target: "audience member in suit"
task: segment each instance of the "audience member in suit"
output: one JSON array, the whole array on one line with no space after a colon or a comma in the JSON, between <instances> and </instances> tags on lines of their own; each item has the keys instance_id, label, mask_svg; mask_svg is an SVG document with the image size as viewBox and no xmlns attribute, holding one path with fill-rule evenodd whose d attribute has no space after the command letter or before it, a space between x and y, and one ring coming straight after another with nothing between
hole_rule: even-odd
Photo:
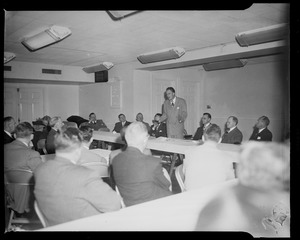
<instances>
[{"instance_id":1,"label":"audience member in suit","mask_svg":"<svg viewBox=\"0 0 300 240\"><path fill-rule=\"evenodd\" d=\"M4 128L3 143L6 144L11 142L15 140L14 136L13 135L15 128L16 123L15 122L14 118L10 116L6 117L4 117Z\"/></svg>"},{"instance_id":2,"label":"audience member in suit","mask_svg":"<svg viewBox=\"0 0 300 240\"><path fill-rule=\"evenodd\" d=\"M255 124L253 132L249 140L260 141L272 141L272 135L271 131L267 128L270 122L269 118L265 116L263 116L258 119L256 124Z\"/></svg>"},{"instance_id":3,"label":"audience member in suit","mask_svg":"<svg viewBox=\"0 0 300 240\"><path fill-rule=\"evenodd\" d=\"M47 136L47 137L46 141L45 146L47 153L47 154L51 154L55 153L54 138L58 131L61 131L61 129L63 125L62 119L59 117L56 116L51 118L50 123L51 129Z\"/></svg>"},{"instance_id":4,"label":"audience member in suit","mask_svg":"<svg viewBox=\"0 0 300 240\"><path fill-rule=\"evenodd\" d=\"M58 133L55 137L54 143L56 148L55 159L46 162L42 164L34 171L35 183L34 193L39 207L48 225L50 226L102 213L118 210L121 208L121 198L110 186L103 182L103 181L97 172L77 164L80 158L82 150L81 146L82 142L82 135L78 128L72 128L70 127Z\"/></svg>"},{"instance_id":5,"label":"audience member in suit","mask_svg":"<svg viewBox=\"0 0 300 240\"><path fill-rule=\"evenodd\" d=\"M196 133L194 135L193 140L204 140L203 135L204 131L208 129L211 125L211 114L209 113L204 113L201 119L199 125L200 123L200 127L198 127Z\"/></svg>"},{"instance_id":6,"label":"audience member in suit","mask_svg":"<svg viewBox=\"0 0 300 240\"><path fill-rule=\"evenodd\" d=\"M231 116L227 119L226 126L226 130L222 137L222 139L221 143L237 144L241 144L243 137L242 132L237 128L238 120L235 116Z\"/></svg>"},{"instance_id":7,"label":"audience member in suit","mask_svg":"<svg viewBox=\"0 0 300 240\"><path fill-rule=\"evenodd\" d=\"M118 133L120 133L123 127L127 127L130 123L131 125L131 122L129 122L126 120L126 116L125 115L121 113L121 115L120 113L118 117L119 121L120 122L115 123L115 125L113 131L113 132Z\"/></svg>"},{"instance_id":8,"label":"audience member in suit","mask_svg":"<svg viewBox=\"0 0 300 240\"><path fill-rule=\"evenodd\" d=\"M30 144L33 137L33 128L30 123L26 122L22 122L16 126L15 131L16 136L16 140L10 143L4 145L4 171L15 169L28 170L34 171L38 165L42 164L42 160L39 153L31 149ZM24 190L26 193L29 189L19 186L9 185L7 190L14 200L11 204L12 208L16 211L21 214L25 212L29 212L32 208L33 204L32 198L33 194L24 194Z\"/></svg>"},{"instance_id":9,"label":"audience member in suit","mask_svg":"<svg viewBox=\"0 0 300 240\"><path fill-rule=\"evenodd\" d=\"M115 156L112 162L114 180L118 188L126 206L129 206L168 196L172 194L169 190L171 184L164 175L160 160L154 157L144 154L143 152L147 144L149 135L146 126L140 122L133 122L127 128L125 134L125 138L128 146L125 151L122 152Z\"/></svg>"},{"instance_id":10,"label":"audience member in suit","mask_svg":"<svg viewBox=\"0 0 300 240\"><path fill-rule=\"evenodd\" d=\"M89 121L87 122L82 123L81 126L87 126L94 130L95 131L102 131L109 132L110 130L103 121L102 119L97 119L96 114L94 113L90 113L89 116ZM90 146L90 149L101 148L107 148L106 144L102 141L96 140L94 139Z\"/></svg>"},{"instance_id":11,"label":"audience member in suit","mask_svg":"<svg viewBox=\"0 0 300 240\"><path fill-rule=\"evenodd\" d=\"M46 127L44 130L47 134L46 135L50 132L51 128L50 124L51 118L50 116L46 115L42 118L42 120L43 122Z\"/></svg>"},{"instance_id":12,"label":"audience member in suit","mask_svg":"<svg viewBox=\"0 0 300 240\"><path fill-rule=\"evenodd\" d=\"M238 183L225 189L212 198L204 207L200 213L195 231L238 231L250 233L254 237L290 237L290 146L283 144L268 142L257 142L251 141L243 145L239 160L237 171Z\"/></svg>"},{"instance_id":13,"label":"audience member in suit","mask_svg":"<svg viewBox=\"0 0 300 240\"><path fill-rule=\"evenodd\" d=\"M94 113L90 113L89 116L89 121L81 125L87 126L91 128L96 131L104 131L108 132L110 131L109 129L103 121L102 119L97 119L96 114Z\"/></svg>"},{"instance_id":14,"label":"audience member in suit","mask_svg":"<svg viewBox=\"0 0 300 240\"><path fill-rule=\"evenodd\" d=\"M90 148L90 146L93 141L93 129L87 126L82 126L78 129L81 131L82 137L82 150L81 157L78 161L79 166L80 165L89 162L101 162L107 164L108 164L107 160L103 157L102 157L98 154L94 153L94 152L89 150Z\"/></svg>"},{"instance_id":15,"label":"audience member in suit","mask_svg":"<svg viewBox=\"0 0 300 240\"><path fill-rule=\"evenodd\" d=\"M138 113L136 116L136 121L141 122L144 124L145 124L145 125L147 129L149 134L151 133L150 125L146 122L143 121L143 114L142 113Z\"/></svg>"},{"instance_id":16,"label":"audience member in suit","mask_svg":"<svg viewBox=\"0 0 300 240\"><path fill-rule=\"evenodd\" d=\"M230 155L223 151L218 149L217 146L221 139L221 131L220 127L215 124L211 124L211 126L205 131L204 136L204 144L197 147L186 152L185 157L183 164L184 184L187 191L200 188L209 185L225 181L234 178L234 174L233 163L234 160L232 155Z\"/></svg>"},{"instance_id":17,"label":"audience member in suit","mask_svg":"<svg viewBox=\"0 0 300 240\"><path fill-rule=\"evenodd\" d=\"M160 117L161 119L162 114L158 113L154 116L153 124L150 128L150 135L157 138L160 137L167 137L167 135L166 124L164 122L160 122Z\"/></svg>"},{"instance_id":18,"label":"audience member in suit","mask_svg":"<svg viewBox=\"0 0 300 240\"><path fill-rule=\"evenodd\" d=\"M168 138L175 138L184 139L184 122L186 119L188 114L187 113L187 106L186 101L182 98L176 96L175 93L175 89L172 87L168 87L166 90L166 95L168 99L164 101L163 108L163 113L161 117L160 122L162 122L166 121Z\"/></svg>"}]
</instances>

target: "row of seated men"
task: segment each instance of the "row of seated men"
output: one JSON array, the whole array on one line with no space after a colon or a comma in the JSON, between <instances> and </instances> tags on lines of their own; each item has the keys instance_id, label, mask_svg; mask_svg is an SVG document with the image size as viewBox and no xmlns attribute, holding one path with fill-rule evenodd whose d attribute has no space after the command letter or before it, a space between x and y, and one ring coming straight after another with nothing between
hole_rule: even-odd
<instances>
[{"instance_id":1,"label":"row of seated men","mask_svg":"<svg viewBox=\"0 0 300 240\"><path fill-rule=\"evenodd\" d=\"M33 171L35 180L34 195L49 226L93 215L121 209L121 197L115 192L113 187L103 181L97 172L80 165L89 159L84 153L84 149L92 155L88 148L92 138L92 131L86 125L79 128L64 128L54 136L55 159L43 162L39 153L30 148L30 142L33 135L33 127L28 123L24 122L17 125L15 129L16 140L4 146L4 163L5 171L12 169L29 169ZM144 202L172 195L170 178L165 173L159 159L153 157L145 150L149 136L147 127L142 122L134 122L127 127L125 133L126 149L121 151L110 160L114 180L127 207ZM211 151L221 139L221 128L213 123L212 126L204 132L204 144L187 153L183 165L184 178L187 190L201 187L205 185L223 181L234 178L232 163L229 155L227 160L224 153L219 150ZM14 209L21 213L29 210L30 204L20 209ZM201 156L204 162L201 167L200 161L195 161ZM274 160L268 158L268 164L272 165ZM201 173L196 174L198 168ZM283 180L276 177L276 181ZM246 163L245 168L250 167ZM193 163L198 164L199 168L195 165ZM272 173L270 177L275 177ZM193 179L193 175L198 178ZM263 157L260 161L264 161Z\"/></svg>"}]
</instances>

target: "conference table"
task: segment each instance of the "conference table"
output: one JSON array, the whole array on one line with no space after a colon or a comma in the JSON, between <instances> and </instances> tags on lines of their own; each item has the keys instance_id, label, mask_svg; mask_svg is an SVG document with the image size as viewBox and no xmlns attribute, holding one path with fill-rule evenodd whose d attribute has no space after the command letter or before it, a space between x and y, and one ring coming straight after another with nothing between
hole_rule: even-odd
<instances>
[{"instance_id":1,"label":"conference table","mask_svg":"<svg viewBox=\"0 0 300 240\"><path fill-rule=\"evenodd\" d=\"M174 153L171 156L171 165L169 173L171 175L174 168L175 163L176 159L176 154L184 154L191 149L201 145L202 144L200 141L192 140L180 139L161 137L157 138L150 136L147 143L147 148L153 150L161 151L170 153ZM122 144L126 143L121 139L121 135L118 133L98 131L94 131L93 136L94 139L106 142ZM232 161L237 162L238 160L237 155L240 150L240 146L239 145L219 143L217 146L217 148L232 155Z\"/></svg>"},{"instance_id":2,"label":"conference table","mask_svg":"<svg viewBox=\"0 0 300 240\"><path fill-rule=\"evenodd\" d=\"M210 185L202 188L176 194L166 197L128 207L123 208L117 211L104 213L84 218L37 230L38 231L194 231L200 211L202 210L206 203L208 203L214 195L231 187L238 183L238 179L233 179L224 182Z\"/></svg>"}]
</instances>

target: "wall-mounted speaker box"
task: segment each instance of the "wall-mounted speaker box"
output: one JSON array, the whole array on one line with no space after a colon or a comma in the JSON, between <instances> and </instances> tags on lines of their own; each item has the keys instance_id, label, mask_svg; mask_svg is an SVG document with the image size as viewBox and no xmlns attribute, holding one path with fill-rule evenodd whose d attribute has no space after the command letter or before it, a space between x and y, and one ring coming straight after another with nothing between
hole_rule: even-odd
<instances>
[{"instance_id":1,"label":"wall-mounted speaker box","mask_svg":"<svg viewBox=\"0 0 300 240\"><path fill-rule=\"evenodd\" d=\"M108 82L108 70L104 70L106 71L101 71L95 72L95 83L104 82Z\"/></svg>"}]
</instances>

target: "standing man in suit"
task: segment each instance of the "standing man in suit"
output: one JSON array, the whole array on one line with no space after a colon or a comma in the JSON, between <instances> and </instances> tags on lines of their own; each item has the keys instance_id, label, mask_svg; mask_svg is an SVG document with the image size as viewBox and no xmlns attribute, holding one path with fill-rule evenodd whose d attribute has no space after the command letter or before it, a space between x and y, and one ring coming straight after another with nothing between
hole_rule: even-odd
<instances>
[{"instance_id":1,"label":"standing man in suit","mask_svg":"<svg viewBox=\"0 0 300 240\"><path fill-rule=\"evenodd\" d=\"M200 127L198 127L196 132L193 138L193 140L203 140L204 142L203 136L204 132L211 126L211 114L209 113L204 113L200 121Z\"/></svg>"},{"instance_id":2,"label":"standing man in suit","mask_svg":"<svg viewBox=\"0 0 300 240\"><path fill-rule=\"evenodd\" d=\"M222 137L222 139L221 143L237 144L241 144L243 137L242 133L237 127L238 121L237 117L233 116L231 116L227 119L226 126L226 130Z\"/></svg>"},{"instance_id":3,"label":"standing man in suit","mask_svg":"<svg viewBox=\"0 0 300 240\"><path fill-rule=\"evenodd\" d=\"M119 122L116 123L114 127L113 132L118 133L120 133L122 129L122 128L126 127L130 124L132 123L130 121L129 123L126 119L126 116L125 115L121 113L121 115L120 113L118 117L119 121Z\"/></svg>"},{"instance_id":4,"label":"standing man in suit","mask_svg":"<svg viewBox=\"0 0 300 240\"><path fill-rule=\"evenodd\" d=\"M128 146L125 151L122 152L115 156L112 162L113 172L114 179L126 206L129 206L168 196L172 194L172 193L169 189L171 183L164 175L160 160L152 156L146 155L143 153L147 144L149 135L146 126L140 122L134 122L126 128L125 134L125 138Z\"/></svg>"},{"instance_id":5,"label":"standing man in suit","mask_svg":"<svg viewBox=\"0 0 300 240\"><path fill-rule=\"evenodd\" d=\"M34 192L38 205L48 224L50 226L74 220L85 217L118 210L121 208L121 198L112 188L101 179L100 172L94 171L78 164L81 154L82 136L79 129L70 127L58 133L55 137L54 143L56 148L55 159L47 161L39 166L34 172L35 182L35 187Z\"/></svg>"},{"instance_id":6,"label":"standing man in suit","mask_svg":"<svg viewBox=\"0 0 300 240\"><path fill-rule=\"evenodd\" d=\"M270 122L269 118L265 116L263 116L258 119L256 124L255 124L253 132L249 140L260 141L272 141L272 135L271 131L267 128Z\"/></svg>"},{"instance_id":7,"label":"standing man in suit","mask_svg":"<svg viewBox=\"0 0 300 240\"><path fill-rule=\"evenodd\" d=\"M45 144L45 149L46 147L47 154L51 154L55 153L55 151L54 138L58 131L61 131L63 124L61 117L58 117L56 116L51 118L50 123L51 129L47 136Z\"/></svg>"},{"instance_id":8,"label":"standing man in suit","mask_svg":"<svg viewBox=\"0 0 300 240\"><path fill-rule=\"evenodd\" d=\"M184 139L184 122L186 119L188 114L187 113L187 106L186 101L182 98L176 96L175 93L175 89L172 87L168 87L166 90L166 94L168 99L164 101L163 108L163 114L161 117L160 122L162 122L166 121L167 127L167 132L168 138L175 138Z\"/></svg>"},{"instance_id":9,"label":"standing man in suit","mask_svg":"<svg viewBox=\"0 0 300 240\"><path fill-rule=\"evenodd\" d=\"M160 137L167 137L166 124L164 122L160 122L160 117L161 119L162 114L158 113L154 116L153 124L150 128L150 135L157 138Z\"/></svg>"},{"instance_id":10,"label":"standing man in suit","mask_svg":"<svg viewBox=\"0 0 300 240\"><path fill-rule=\"evenodd\" d=\"M15 128L16 123L15 122L14 118L10 116L6 117L4 117L4 128L3 143L6 144L11 142L15 140L14 136L13 135Z\"/></svg>"}]
</instances>

